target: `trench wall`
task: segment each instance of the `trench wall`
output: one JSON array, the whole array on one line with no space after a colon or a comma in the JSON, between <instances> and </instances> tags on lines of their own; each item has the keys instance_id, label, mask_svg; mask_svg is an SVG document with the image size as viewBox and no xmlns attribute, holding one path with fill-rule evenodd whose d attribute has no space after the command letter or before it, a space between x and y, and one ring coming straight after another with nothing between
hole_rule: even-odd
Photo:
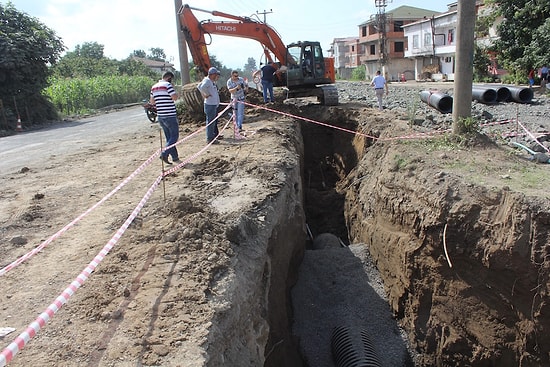
<instances>
[{"instance_id":1,"label":"trench wall","mask_svg":"<svg viewBox=\"0 0 550 367\"><path fill-rule=\"evenodd\" d=\"M492 190L465 182L456 176L423 164L422 158L406 151L402 146L382 143L366 148L360 138L355 144L361 161L347 179L345 215L351 243L366 242L382 276L393 312L407 332L419 355L418 366L470 365L475 366L536 366L549 365L550 340L548 336L550 325L548 297L550 286L549 280L550 206L547 200L527 197L508 189Z\"/></svg>"},{"instance_id":2,"label":"trench wall","mask_svg":"<svg viewBox=\"0 0 550 367\"><path fill-rule=\"evenodd\" d=\"M289 143L286 147L292 151L285 163L281 187L277 193L266 197L251 211L243 213L227 232L227 238L237 245L230 272L224 278L217 287L220 293L215 302L221 305L216 311L208 337L207 356L207 366L290 366L302 366L301 358L291 335L291 310L290 289L295 282L299 265L304 255L306 238L301 171L302 167L303 146L299 126L296 125L285 138Z\"/></svg>"}]
</instances>

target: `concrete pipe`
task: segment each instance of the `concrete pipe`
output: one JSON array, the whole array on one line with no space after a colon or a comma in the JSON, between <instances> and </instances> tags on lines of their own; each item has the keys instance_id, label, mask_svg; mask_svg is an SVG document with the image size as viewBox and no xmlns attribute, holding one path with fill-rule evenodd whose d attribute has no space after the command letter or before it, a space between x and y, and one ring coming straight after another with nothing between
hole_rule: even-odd
<instances>
[{"instance_id":1,"label":"concrete pipe","mask_svg":"<svg viewBox=\"0 0 550 367\"><path fill-rule=\"evenodd\" d=\"M509 90L511 94L511 99L514 101L521 103L530 103L534 96L534 93L532 89L527 87L511 86L506 86Z\"/></svg>"},{"instance_id":2,"label":"concrete pipe","mask_svg":"<svg viewBox=\"0 0 550 367\"><path fill-rule=\"evenodd\" d=\"M452 112L453 98L447 94L439 92L433 91L421 91L420 96L421 100L426 103L430 106L435 108L442 113L446 114Z\"/></svg>"},{"instance_id":3,"label":"concrete pipe","mask_svg":"<svg viewBox=\"0 0 550 367\"><path fill-rule=\"evenodd\" d=\"M488 88L482 87L478 87L474 86L473 88L472 86L472 99L485 104L495 103L497 100L497 93L495 89Z\"/></svg>"}]
</instances>

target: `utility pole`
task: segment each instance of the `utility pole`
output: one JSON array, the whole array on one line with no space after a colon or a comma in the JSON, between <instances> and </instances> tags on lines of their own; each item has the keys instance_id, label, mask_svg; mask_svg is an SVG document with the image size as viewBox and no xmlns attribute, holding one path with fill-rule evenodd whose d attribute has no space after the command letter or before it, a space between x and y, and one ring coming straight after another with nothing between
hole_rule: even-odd
<instances>
[{"instance_id":1,"label":"utility pole","mask_svg":"<svg viewBox=\"0 0 550 367\"><path fill-rule=\"evenodd\" d=\"M262 21L266 24L267 24L266 19L266 15L269 14L273 13L272 9L271 9L268 11L264 10L263 12L256 11L256 14L261 15L263 15L264 20Z\"/></svg>"},{"instance_id":2,"label":"utility pole","mask_svg":"<svg viewBox=\"0 0 550 367\"><path fill-rule=\"evenodd\" d=\"M457 12L458 16L457 33L456 63L454 87L453 110L453 134L459 134L463 131L461 120L465 118L471 117L472 90L473 78L474 32L476 17L476 0L460 0L458 3L458 8Z\"/></svg>"},{"instance_id":3,"label":"utility pole","mask_svg":"<svg viewBox=\"0 0 550 367\"><path fill-rule=\"evenodd\" d=\"M182 0L175 0L175 10L176 18L177 34L179 54L180 64L180 71L182 79L182 85L190 83L190 78L188 58L187 51L187 46L181 27L179 16L179 11L182 6Z\"/></svg>"},{"instance_id":4,"label":"utility pole","mask_svg":"<svg viewBox=\"0 0 550 367\"><path fill-rule=\"evenodd\" d=\"M388 54L386 45L387 43L387 35L386 31L387 17L385 11L385 9L391 0L375 0L375 5L378 9L377 16L377 24L379 39L379 61L380 69L382 69L382 75L386 75L385 66L388 61Z\"/></svg>"}]
</instances>

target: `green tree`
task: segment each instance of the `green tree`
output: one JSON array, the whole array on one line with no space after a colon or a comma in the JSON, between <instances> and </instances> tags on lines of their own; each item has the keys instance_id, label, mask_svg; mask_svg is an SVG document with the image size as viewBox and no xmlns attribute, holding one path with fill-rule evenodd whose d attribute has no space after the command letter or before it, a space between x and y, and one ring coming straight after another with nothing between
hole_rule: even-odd
<instances>
[{"instance_id":1,"label":"green tree","mask_svg":"<svg viewBox=\"0 0 550 367\"><path fill-rule=\"evenodd\" d=\"M144 50L134 50L132 54L129 56L134 56L142 58L146 58L147 56Z\"/></svg>"},{"instance_id":2,"label":"green tree","mask_svg":"<svg viewBox=\"0 0 550 367\"><path fill-rule=\"evenodd\" d=\"M104 45L99 44L96 42L86 42L81 45L77 45L73 52L76 56L91 59L100 60L104 58Z\"/></svg>"},{"instance_id":3,"label":"green tree","mask_svg":"<svg viewBox=\"0 0 550 367\"><path fill-rule=\"evenodd\" d=\"M366 66L364 65L359 65L359 66L353 69L351 76L351 80L365 80L366 78Z\"/></svg>"},{"instance_id":4,"label":"green tree","mask_svg":"<svg viewBox=\"0 0 550 367\"><path fill-rule=\"evenodd\" d=\"M146 76L150 77L154 79L158 78L158 74L152 70L143 63L135 60L130 57L117 63L118 67L118 75L139 76Z\"/></svg>"},{"instance_id":5,"label":"green tree","mask_svg":"<svg viewBox=\"0 0 550 367\"><path fill-rule=\"evenodd\" d=\"M244 66L244 72L248 74L246 75L251 75L254 71L258 70L256 61L253 57L249 57L247 60L247 62Z\"/></svg>"},{"instance_id":6,"label":"green tree","mask_svg":"<svg viewBox=\"0 0 550 367\"><path fill-rule=\"evenodd\" d=\"M487 48L474 43L473 73L474 81L479 82L488 82L492 81L489 75L488 68L490 64L490 60L489 55Z\"/></svg>"},{"instance_id":7,"label":"green tree","mask_svg":"<svg viewBox=\"0 0 550 367\"><path fill-rule=\"evenodd\" d=\"M27 123L34 121L53 119L57 117L55 110L45 97L41 96L41 91L48 85L49 65L55 64L64 50L63 42L52 30L43 24L37 19L17 10L9 1L6 5L0 4L0 98L9 115L13 119L15 111L14 97L21 117Z\"/></svg>"},{"instance_id":8,"label":"green tree","mask_svg":"<svg viewBox=\"0 0 550 367\"><path fill-rule=\"evenodd\" d=\"M486 4L492 5L496 15L501 16L504 20L497 26L498 38L494 44L494 48L498 55L499 62L509 71L516 82L526 82L528 69L532 67L539 67L545 64L550 65L550 53L548 52L550 23L550 2L546 0L486 0Z\"/></svg>"},{"instance_id":9,"label":"green tree","mask_svg":"<svg viewBox=\"0 0 550 367\"><path fill-rule=\"evenodd\" d=\"M149 49L151 53L147 58L158 61L166 61L166 56L164 50L161 48L151 48Z\"/></svg>"}]
</instances>

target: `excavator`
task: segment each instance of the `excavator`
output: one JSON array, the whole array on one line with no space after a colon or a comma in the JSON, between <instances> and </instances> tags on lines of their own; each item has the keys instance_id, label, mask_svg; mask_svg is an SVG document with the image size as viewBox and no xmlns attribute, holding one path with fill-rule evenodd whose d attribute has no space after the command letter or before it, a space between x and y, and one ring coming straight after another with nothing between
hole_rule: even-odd
<instances>
[{"instance_id":1,"label":"excavator","mask_svg":"<svg viewBox=\"0 0 550 367\"><path fill-rule=\"evenodd\" d=\"M211 35L220 35L246 38L255 40L261 44L267 61L272 62L277 70L274 80L274 87L284 87L288 98L305 97L316 97L321 104L329 106L338 105L338 93L335 82L334 58L324 58L320 43L313 41L302 41L285 45L280 36L275 30L264 22L247 17L237 16L218 11L210 11L191 7L185 3L178 12L180 26L195 64L201 74L206 75L208 70L212 66L207 47L211 42ZM202 99L193 86L184 86L182 96L187 105L195 109L202 109ZM193 11L205 12L215 16L230 19L230 21L198 20ZM206 35L210 36L209 43L206 42Z\"/></svg>"}]
</instances>

